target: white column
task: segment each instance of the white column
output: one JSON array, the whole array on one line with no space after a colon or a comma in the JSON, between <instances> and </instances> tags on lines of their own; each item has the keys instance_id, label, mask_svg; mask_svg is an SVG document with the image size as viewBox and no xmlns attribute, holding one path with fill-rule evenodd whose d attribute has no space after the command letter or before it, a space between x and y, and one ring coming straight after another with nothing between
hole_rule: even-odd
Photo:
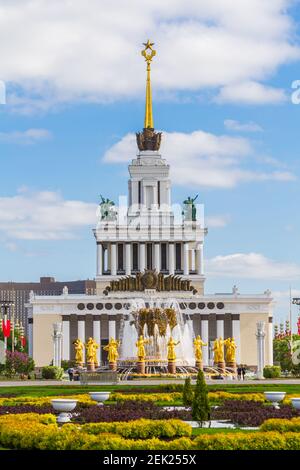
<instances>
[{"instance_id":1,"label":"white column","mask_svg":"<svg viewBox=\"0 0 300 470\"><path fill-rule=\"evenodd\" d=\"M33 323L29 323L28 326L28 353L30 357L33 357Z\"/></svg>"},{"instance_id":2,"label":"white column","mask_svg":"<svg viewBox=\"0 0 300 470\"><path fill-rule=\"evenodd\" d=\"M111 275L116 276L117 272L117 248L116 243L111 243L111 260L110 258L111 266Z\"/></svg>"},{"instance_id":3,"label":"white column","mask_svg":"<svg viewBox=\"0 0 300 470\"><path fill-rule=\"evenodd\" d=\"M103 260L102 262L103 256L103 250L102 245L101 243L97 243L97 276L101 276L103 272L102 268L103 264Z\"/></svg>"},{"instance_id":4,"label":"white column","mask_svg":"<svg viewBox=\"0 0 300 470\"><path fill-rule=\"evenodd\" d=\"M204 366L208 366L209 364L209 357L208 352L209 348L208 333L208 320L201 320L201 333L202 339L206 344L207 342L207 346L203 346L203 364Z\"/></svg>"},{"instance_id":5,"label":"white column","mask_svg":"<svg viewBox=\"0 0 300 470\"><path fill-rule=\"evenodd\" d=\"M125 260L126 266L125 273L126 275L130 275L131 273L131 245L130 243L126 243L125 246Z\"/></svg>"},{"instance_id":6,"label":"white column","mask_svg":"<svg viewBox=\"0 0 300 470\"><path fill-rule=\"evenodd\" d=\"M234 339L237 347L236 352L236 360L237 364L240 364L241 362L241 348L240 329L240 320L233 320L232 323L232 336Z\"/></svg>"},{"instance_id":7,"label":"white column","mask_svg":"<svg viewBox=\"0 0 300 470\"><path fill-rule=\"evenodd\" d=\"M93 321L93 337L96 342L99 346L99 348L97 351L97 357L99 365L101 362L101 324L99 320L95 320L97 321Z\"/></svg>"},{"instance_id":8,"label":"white column","mask_svg":"<svg viewBox=\"0 0 300 470\"><path fill-rule=\"evenodd\" d=\"M175 244L173 243L169 243L169 273L170 275L174 275L175 271L175 255L174 257Z\"/></svg>"},{"instance_id":9,"label":"white column","mask_svg":"<svg viewBox=\"0 0 300 470\"><path fill-rule=\"evenodd\" d=\"M160 245L159 243L155 243L154 246L154 267L157 272L160 272Z\"/></svg>"},{"instance_id":10,"label":"white column","mask_svg":"<svg viewBox=\"0 0 300 470\"><path fill-rule=\"evenodd\" d=\"M265 322L259 321L261 322L257 322L257 329L256 333L257 343L257 379L263 379L263 369L265 365Z\"/></svg>"},{"instance_id":11,"label":"white column","mask_svg":"<svg viewBox=\"0 0 300 470\"><path fill-rule=\"evenodd\" d=\"M85 340L85 320L79 320L78 323L78 339L80 339L83 343L87 342ZM85 348L83 353L84 359L85 362Z\"/></svg>"},{"instance_id":12,"label":"white column","mask_svg":"<svg viewBox=\"0 0 300 470\"><path fill-rule=\"evenodd\" d=\"M116 339L116 321L114 320L109 320L109 339L112 338Z\"/></svg>"},{"instance_id":13,"label":"white column","mask_svg":"<svg viewBox=\"0 0 300 470\"><path fill-rule=\"evenodd\" d=\"M219 337L224 338L224 320L222 320L218 319L218 314L217 316L217 321L216 319L217 325L216 324L217 334L218 339Z\"/></svg>"},{"instance_id":14,"label":"white column","mask_svg":"<svg viewBox=\"0 0 300 470\"><path fill-rule=\"evenodd\" d=\"M139 246L139 252L140 250L139 257L140 272L143 272L145 270L146 264L145 265L146 259L146 248L145 243L141 243Z\"/></svg>"},{"instance_id":15,"label":"white column","mask_svg":"<svg viewBox=\"0 0 300 470\"><path fill-rule=\"evenodd\" d=\"M63 321L62 324L63 341L62 354L62 359L65 360L70 360L70 322L68 321Z\"/></svg>"},{"instance_id":16,"label":"white column","mask_svg":"<svg viewBox=\"0 0 300 470\"><path fill-rule=\"evenodd\" d=\"M268 356L269 360L268 361L268 365L273 365L273 322L269 322L268 327Z\"/></svg>"},{"instance_id":17,"label":"white column","mask_svg":"<svg viewBox=\"0 0 300 470\"><path fill-rule=\"evenodd\" d=\"M185 242L183 247L184 249L184 275L187 276L189 275L189 243L187 242Z\"/></svg>"},{"instance_id":18,"label":"white column","mask_svg":"<svg viewBox=\"0 0 300 470\"><path fill-rule=\"evenodd\" d=\"M198 244L197 248L196 257L196 262L197 268L196 266L197 274L202 275L204 275L204 262L203 247L203 243L199 244Z\"/></svg>"},{"instance_id":19,"label":"white column","mask_svg":"<svg viewBox=\"0 0 300 470\"><path fill-rule=\"evenodd\" d=\"M195 249L192 249L191 252L191 270L194 271L195 271L196 267L195 268L196 264L195 261L196 253Z\"/></svg>"}]
</instances>

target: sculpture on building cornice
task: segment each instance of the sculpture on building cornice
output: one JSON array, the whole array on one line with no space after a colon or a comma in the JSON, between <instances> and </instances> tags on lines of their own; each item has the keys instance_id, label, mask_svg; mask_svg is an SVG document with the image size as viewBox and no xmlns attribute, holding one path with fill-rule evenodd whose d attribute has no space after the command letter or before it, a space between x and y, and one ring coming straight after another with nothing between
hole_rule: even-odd
<instances>
[{"instance_id":1,"label":"sculpture on building cornice","mask_svg":"<svg viewBox=\"0 0 300 470\"><path fill-rule=\"evenodd\" d=\"M185 200L183 201L184 207L183 213L185 222L186 221L196 221L196 205L194 204L195 200L199 197L198 196L197 194L194 198L191 198L190 196Z\"/></svg>"},{"instance_id":2,"label":"sculpture on building cornice","mask_svg":"<svg viewBox=\"0 0 300 470\"><path fill-rule=\"evenodd\" d=\"M110 221L115 221L117 216L116 212L115 203L111 200L108 198L105 199L102 195L100 195L101 199L101 201L99 205L100 207L100 212L101 220Z\"/></svg>"}]
</instances>

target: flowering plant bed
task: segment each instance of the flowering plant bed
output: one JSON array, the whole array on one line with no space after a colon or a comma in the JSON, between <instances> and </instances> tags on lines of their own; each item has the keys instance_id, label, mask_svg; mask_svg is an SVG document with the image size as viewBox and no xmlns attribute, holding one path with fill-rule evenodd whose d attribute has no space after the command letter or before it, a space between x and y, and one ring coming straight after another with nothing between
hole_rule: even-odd
<instances>
[{"instance_id":1,"label":"flowering plant bed","mask_svg":"<svg viewBox=\"0 0 300 470\"><path fill-rule=\"evenodd\" d=\"M268 405L260 402L250 401L233 401L225 401L222 405L215 409L213 409L211 415L212 419L227 419L236 424L242 426L259 426L266 420L273 418L279 418L290 419L293 417L300 416L299 412L289 405L281 405L279 409L275 409L272 405Z\"/></svg>"}]
</instances>

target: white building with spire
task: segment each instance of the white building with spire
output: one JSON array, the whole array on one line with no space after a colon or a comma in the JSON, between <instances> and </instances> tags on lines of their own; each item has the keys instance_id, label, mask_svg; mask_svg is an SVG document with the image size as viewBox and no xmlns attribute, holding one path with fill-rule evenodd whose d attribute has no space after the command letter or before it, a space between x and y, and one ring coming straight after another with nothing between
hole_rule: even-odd
<instances>
[{"instance_id":1,"label":"white building with spire","mask_svg":"<svg viewBox=\"0 0 300 470\"><path fill-rule=\"evenodd\" d=\"M124 322L135 299L142 299L146 306L158 299L175 299L183 315L191 323L194 336L200 335L207 345L203 349L203 361L206 366L212 365L212 343L218 337L226 338L233 337L237 345L237 362L256 367L258 361L256 343L256 324L260 321L265 322L266 331L265 342L265 363L269 365L273 363L272 339L273 303L270 290L258 295L242 295L235 286L231 293L209 294L205 292L204 242L207 231L205 227L203 206L196 203L195 198L187 197L182 206L172 204L170 170L168 163L160 153L160 143L163 135L154 131L151 92L150 69L154 55L153 44L148 41L142 53L147 64L146 104L144 130L137 134L137 153L129 164L128 196L126 205L123 200L118 208L111 200L102 197L94 234L96 245L96 295L72 295L65 291L59 296L32 296L28 309L29 316L30 352L37 366L49 365L53 358L53 324L62 322L62 360L72 360L75 356L73 341L78 338L85 343L90 336L101 346L98 351L98 361L105 365L107 358L103 348L112 337L122 340ZM133 358L137 351L132 351Z\"/></svg>"}]
</instances>

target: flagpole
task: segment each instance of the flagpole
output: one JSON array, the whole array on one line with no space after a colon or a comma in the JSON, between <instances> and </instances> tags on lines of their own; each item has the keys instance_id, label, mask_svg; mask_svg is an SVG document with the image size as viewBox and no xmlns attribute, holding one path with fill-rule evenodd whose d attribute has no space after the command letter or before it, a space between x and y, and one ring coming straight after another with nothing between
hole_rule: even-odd
<instances>
[{"instance_id":1,"label":"flagpole","mask_svg":"<svg viewBox=\"0 0 300 470\"><path fill-rule=\"evenodd\" d=\"M292 330L292 293L291 284L290 287L290 303L289 312L290 330L290 337L291 353L291 355L293 351L292 346L293 337Z\"/></svg>"}]
</instances>

